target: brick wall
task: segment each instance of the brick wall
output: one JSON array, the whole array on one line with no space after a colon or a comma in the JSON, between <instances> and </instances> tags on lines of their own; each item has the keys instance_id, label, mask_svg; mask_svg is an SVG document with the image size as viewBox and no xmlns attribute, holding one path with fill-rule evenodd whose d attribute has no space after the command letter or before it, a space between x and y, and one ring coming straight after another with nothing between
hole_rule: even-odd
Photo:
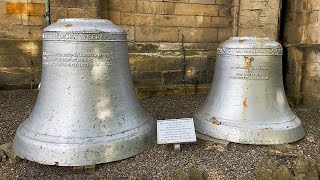
<instances>
[{"instance_id":1,"label":"brick wall","mask_svg":"<svg viewBox=\"0 0 320 180\"><path fill-rule=\"evenodd\" d=\"M307 105L318 106L320 105L320 96L319 92L320 88L320 0L287 0L286 13L284 39L287 50L287 56L286 87L289 98L296 104L303 103Z\"/></svg>"}]
</instances>

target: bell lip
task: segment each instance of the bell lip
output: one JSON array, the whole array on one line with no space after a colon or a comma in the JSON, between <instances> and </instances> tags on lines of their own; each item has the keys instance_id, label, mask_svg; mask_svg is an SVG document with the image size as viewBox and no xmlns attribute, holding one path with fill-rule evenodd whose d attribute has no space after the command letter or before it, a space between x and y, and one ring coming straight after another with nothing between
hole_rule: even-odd
<instances>
[{"instance_id":1,"label":"bell lip","mask_svg":"<svg viewBox=\"0 0 320 180\"><path fill-rule=\"evenodd\" d=\"M305 136L305 132L304 128L300 119L295 115L293 119L289 121L284 122L274 123L277 128L273 129L270 125L268 129L264 126L257 126L253 128L242 128L237 126L236 124L232 125L231 124L225 125L221 119L215 118L219 120L220 124L214 124L206 120L194 117L195 127L196 131L201 134L220 139L236 143L244 144L263 145L279 144L295 142L301 140ZM286 126L280 126L284 124Z\"/></svg>"},{"instance_id":2,"label":"bell lip","mask_svg":"<svg viewBox=\"0 0 320 180\"><path fill-rule=\"evenodd\" d=\"M103 142L91 143L70 143L72 144L44 142L36 140L24 135L17 131L13 142L13 150L18 157L36 162L40 164L48 165L67 166L81 166L101 164L126 159L142 153L155 143L156 139L156 122L150 120L144 127L140 127L140 133L128 132L132 135L121 139L112 139L113 137L109 137L110 139ZM128 151L123 151L124 148Z\"/></svg>"}]
</instances>

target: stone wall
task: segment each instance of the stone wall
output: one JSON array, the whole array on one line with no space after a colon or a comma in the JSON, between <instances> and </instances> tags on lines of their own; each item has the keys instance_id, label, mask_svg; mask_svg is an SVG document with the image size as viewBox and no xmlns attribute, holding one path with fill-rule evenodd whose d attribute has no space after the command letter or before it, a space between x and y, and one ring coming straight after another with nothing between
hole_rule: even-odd
<instances>
[{"instance_id":1,"label":"stone wall","mask_svg":"<svg viewBox=\"0 0 320 180\"><path fill-rule=\"evenodd\" d=\"M0 0L0 89L34 88L39 84L41 76L42 50L42 29L46 26L45 15L45 7L44 0ZM69 0L50 0L51 4L51 21L55 22L60 18L108 18L108 10L106 6L107 1L101 0L83 0L79 1Z\"/></svg>"},{"instance_id":2,"label":"stone wall","mask_svg":"<svg viewBox=\"0 0 320 180\"><path fill-rule=\"evenodd\" d=\"M216 53L216 49L219 43L227 39L233 35L248 36L268 36L274 39L278 37L280 6L280 0L242 0L239 8L239 1L235 0L144 0L132 0L130 4L125 0L109 0L109 12L110 18L114 23L119 25L127 31L129 40L131 69L138 94L141 97L164 94L166 95L177 94L187 94L208 92L212 80ZM236 17L240 11L240 17Z\"/></svg>"},{"instance_id":3,"label":"stone wall","mask_svg":"<svg viewBox=\"0 0 320 180\"><path fill-rule=\"evenodd\" d=\"M262 36L262 37L266 36L271 38L277 40L279 36L279 29L281 9L281 0L240 0L240 9L239 24L238 35L241 36Z\"/></svg>"},{"instance_id":4,"label":"stone wall","mask_svg":"<svg viewBox=\"0 0 320 180\"><path fill-rule=\"evenodd\" d=\"M40 0L33 0L29 4L24 1L16 1L18 2L0 0L0 74L0 86L4 88L28 87L39 82L40 81L41 65L41 43L42 30L45 26L45 20L44 16L45 12L45 6Z\"/></svg>"},{"instance_id":5,"label":"stone wall","mask_svg":"<svg viewBox=\"0 0 320 180\"><path fill-rule=\"evenodd\" d=\"M110 19L115 23L119 25L127 31L130 51L130 61L133 79L140 97L164 94L168 95L175 94L179 94L201 92L208 92L212 78L217 45L221 42L232 36L232 22L233 18L231 12L233 7L231 0L218 1L198 0L162 1L164 0L133 0L129 3L125 0L109 0Z\"/></svg>"},{"instance_id":6,"label":"stone wall","mask_svg":"<svg viewBox=\"0 0 320 180\"><path fill-rule=\"evenodd\" d=\"M300 104L302 103L307 105L318 106L320 105L320 92L319 94L320 86L320 0L287 0L286 9L286 14L284 36L285 46L287 50L287 56L286 86L287 94L291 101L296 104Z\"/></svg>"},{"instance_id":7,"label":"stone wall","mask_svg":"<svg viewBox=\"0 0 320 180\"><path fill-rule=\"evenodd\" d=\"M130 62L133 78L138 94L140 98L156 95L170 95L200 93L207 93L211 84L213 73L217 46L221 42L234 35L247 36L268 36L274 39L278 37L279 24L280 0L155 0L82 0L78 1L70 0L51 0L51 17L52 23L61 18L108 18L125 29L128 35L130 55ZM44 0L0 0L0 12L1 18L6 20L0 22L0 89L10 89L20 87L30 87L31 83L35 85L40 82L41 64L41 38L42 30L45 26L45 17Z\"/></svg>"},{"instance_id":8,"label":"stone wall","mask_svg":"<svg viewBox=\"0 0 320 180\"><path fill-rule=\"evenodd\" d=\"M100 18L107 19L108 17L108 10L107 3L108 5L108 0L50 0L50 8L51 20L54 24L58 19L69 18Z\"/></svg>"}]
</instances>

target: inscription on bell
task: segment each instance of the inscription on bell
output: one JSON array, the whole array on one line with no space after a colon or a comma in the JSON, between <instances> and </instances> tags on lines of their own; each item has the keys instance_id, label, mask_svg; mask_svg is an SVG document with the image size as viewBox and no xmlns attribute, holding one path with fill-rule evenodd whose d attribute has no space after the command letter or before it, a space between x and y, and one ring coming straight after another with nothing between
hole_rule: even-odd
<instances>
[{"instance_id":1,"label":"inscription on bell","mask_svg":"<svg viewBox=\"0 0 320 180\"><path fill-rule=\"evenodd\" d=\"M62 33L48 32L43 34L43 40L47 40L66 41L126 41L126 35L124 34L119 34L101 33L86 33L88 34L82 33Z\"/></svg>"},{"instance_id":2,"label":"inscription on bell","mask_svg":"<svg viewBox=\"0 0 320 180\"><path fill-rule=\"evenodd\" d=\"M269 67L261 66L253 66L249 68L244 66L232 66L230 67L231 75L228 77L231 79L256 80L267 80L269 79L268 75L269 71Z\"/></svg>"},{"instance_id":3,"label":"inscription on bell","mask_svg":"<svg viewBox=\"0 0 320 180\"><path fill-rule=\"evenodd\" d=\"M43 52L43 65L46 66L52 66L73 67L83 67L104 66L109 66L111 65L113 60L114 60L114 56L110 52L106 53L89 53L85 52L75 53L61 53L47 52Z\"/></svg>"},{"instance_id":4,"label":"inscription on bell","mask_svg":"<svg viewBox=\"0 0 320 180\"><path fill-rule=\"evenodd\" d=\"M283 54L283 50L279 48L260 48L262 49L254 48L217 48L217 54L233 55L242 54L247 54L245 55L252 54L256 54L273 55L281 55Z\"/></svg>"}]
</instances>

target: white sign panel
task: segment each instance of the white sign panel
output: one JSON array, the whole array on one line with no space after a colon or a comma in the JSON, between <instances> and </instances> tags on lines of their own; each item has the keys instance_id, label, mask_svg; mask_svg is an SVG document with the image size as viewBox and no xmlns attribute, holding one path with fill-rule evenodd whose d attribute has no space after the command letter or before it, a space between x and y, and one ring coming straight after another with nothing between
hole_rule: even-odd
<instances>
[{"instance_id":1,"label":"white sign panel","mask_svg":"<svg viewBox=\"0 0 320 180\"><path fill-rule=\"evenodd\" d=\"M187 118L183 119L173 119L161 120L157 120L157 143L160 144L177 143L190 142L194 142L196 141L196 137L195 132L194 123L192 118Z\"/></svg>"}]
</instances>

